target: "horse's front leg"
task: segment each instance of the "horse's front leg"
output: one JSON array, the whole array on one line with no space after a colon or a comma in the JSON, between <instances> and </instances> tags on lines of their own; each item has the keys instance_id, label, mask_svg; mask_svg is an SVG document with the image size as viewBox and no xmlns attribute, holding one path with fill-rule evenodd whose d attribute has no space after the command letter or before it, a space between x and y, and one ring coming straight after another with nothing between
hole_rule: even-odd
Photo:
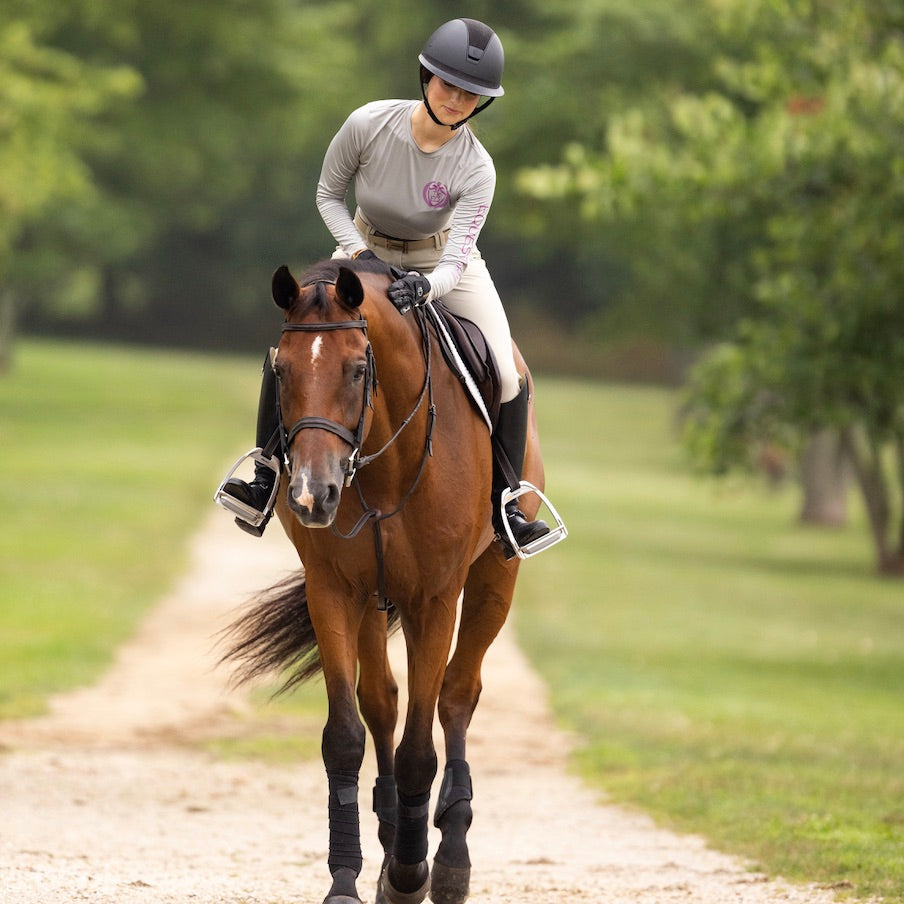
<instances>
[{"instance_id":1,"label":"horse's front leg","mask_svg":"<svg viewBox=\"0 0 904 904\"><path fill-rule=\"evenodd\" d=\"M355 885L363 863L361 846L358 801L358 779L365 748L365 729L359 717L355 697L355 683L357 667L357 641L361 611L347 600L330 595L317 596L309 585L309 606L318 640L318 646L329 703L329 711L322 737L322 754L328 780L329 836L328 866L332 877L332 885L323 904L361 904Z\"/></svg>"},{"instance_id":2,"label":"horse's front leg","mask_svg":"<svg viewBox=\"0 0 904 904\"><path fill-rule=\"evenodd\" d=\"M398 688L390 667L387 652L387 615L372 604L365 613L359 634L359 664L358 697L361 713L374 741L378 772L373 794L373 806L379 822L379 838L385 854L384 867L392 850L397 819L397 793L394 772L394 736L398 712Z\"/></svg>"},{"instance_id":3,"label":"horse's front leg","mask_svg":"<svg viewBox=\"0 0 904 904\"><path fill-rule=\"evenodd\" d=\"M455 653L447 668L439 700L439 717L444 730L446 761L442 782L436 805L434 823L441 830L442 839L434 859L431 881L431 898L434 904L463 904L469 893L471 865L466 836L472 820L471 800L473 795L470 770L466 755L466 734L481 692L481 667L486 652L505 622L510 608L517 571L517 561L506 563L494 543L472 567L466 585Z\"/></svg>"},{"instance_id":4,"label":"horse's front leg","mask_svg":"<svg viewBox=\"0 0 904 904\"><path fill-rule=\"evenodd\" d=\"M395 754L394 772L398 791L397 825L391 855L381 876L376 904L419 904L426 896L430 886L427 837L431 787L437 771L437 758L432 736L433 719L451 643L456 611L457 593L451 593L447 597L427 599L402 611L402 625L408 649L408 705L404 733Z\"/></svg>"}]
</instances>

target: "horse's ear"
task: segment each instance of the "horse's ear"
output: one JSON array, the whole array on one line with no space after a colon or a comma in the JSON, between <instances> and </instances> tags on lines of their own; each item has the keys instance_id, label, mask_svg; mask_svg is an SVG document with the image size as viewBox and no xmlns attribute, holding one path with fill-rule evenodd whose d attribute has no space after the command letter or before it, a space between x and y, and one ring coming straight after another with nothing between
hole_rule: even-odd
<instances>
[{"instance_id":1,"label":"horse's ear","mask_svg":"<svg viewBox=\"0 0 904 904\"><path fill-rule=\"evenodd\" d=\"M339 299L345 306L352 308L358 308L363 300L364 294L363 287L359 278L355 272L345 266L340 266L336 286L336 292Z\"/></svg>"},{"instance_id":2,"label":"horse's ear","mask_svg":"<svg viewBox=\"0 0 904 904\"><path fill-rule=\"evenodd\" d=\"M297 300L300 293L300 287L286 265L281 265L274 273L272 279L272 295L275 302L279 307L286 310L290 309Z\"/></svg>"}]
</instances>

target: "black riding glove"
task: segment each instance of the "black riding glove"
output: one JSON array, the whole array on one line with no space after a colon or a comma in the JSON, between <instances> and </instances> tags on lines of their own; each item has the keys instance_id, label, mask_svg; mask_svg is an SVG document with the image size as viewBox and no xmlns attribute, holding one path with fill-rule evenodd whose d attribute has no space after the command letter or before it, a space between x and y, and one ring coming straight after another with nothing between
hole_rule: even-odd
<instances>
[{"instance_id":1,"label":"black riding glove","mask_svg":"<svg viewBox=\"0 0 904 904\"><path fill-rule=\"evenodd\" d=\"M427 278L417 271L409 271L395 280L388 288L389 298L402 314L406 313L413 307L419 307L426 303L427 297L431 287ZM401 271L395 271L394 276Z\"/></svg>"},{"instance_id":2,"label":"black riding glove","mask_svg":"<svg viewBox=\"0 0 904 904\"><path fill-rule=\"evenodd\" d=\"M354 255L354 260L379 260L379 258L371 249L365 249L358 252Z\"/></svg>"}]
</instances>

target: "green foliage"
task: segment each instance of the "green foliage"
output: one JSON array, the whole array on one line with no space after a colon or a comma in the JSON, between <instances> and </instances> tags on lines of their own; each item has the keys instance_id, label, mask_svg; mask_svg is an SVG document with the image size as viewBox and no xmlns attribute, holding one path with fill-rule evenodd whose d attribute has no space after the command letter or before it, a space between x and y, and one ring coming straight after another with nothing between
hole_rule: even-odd
<instances>
[{"instance_id":1,"label":"green foliage","mask_svg":"<svg viewBox=\"0 0 904 904\"><path fill-rule=\"evenodd\" d=\"M538 414L548 468L548 490L570 528L566 542L523 565L513 612L519 638L549 683L554 709L578 738L577 766L606 796L644 808L667 826L704 835L712 846L741 856L771 875L848 888L857 899L876 895L897 902L904 894L901 758L904 754L904 723L898 689L904 679L904 629L900 616L900 586L871 575L863 560L868 549L858 510L848 529L820 530L794 522L794 489L766 494L752 481L715 484L684 472L674 417L678 396L659 390L596 386L547 379L537 386Z\"/></svg>"},{"instance_id":2,"label":"green foliage","mask_svg":"<svg viewBox=\"0 0 904 904\"><path fill-rule=\"evenodd\" d=\"M698 30L718 46L710 59L711 81L651 94L661 104L636 103L609 119L604 141L570 145L559 164L522 172L521 188L535 198L574 197L588 222L615 220L622 228L653 223L648 249L637 243L630 249L637 289L626 301L654 305L678 328L699 309L689 298L671 302L678 292L705 299L706 306L746 313L777 292L783 301L790 291L811 298L816 288L823 304L832 294L847 308L852 295L887 295L899 276L899 260L891 260L900 241L904 50L900 37L900 10L864 0L851 4L735 2L708 3L712 31ZM673 290L664 293L662 281L648 275L651 251L665 265ZM700 261L697 267L684 264L688 256ZM692 333L707 335L699 323Z\"/></svg>"},{"instance_id":3,"label":"green foliage","mask_svg":"<svg viewBox=\"0 0 904 904\"><path fill-rule=\"evenodd\" d=\"M726 0L710 3L723 48L713 62L714 85L708 91L679 93L667 99L667 119L638 107L612 119L604 149L572 148L562 166L525 173L522 184L537 197L576 192L586 217L654 221L655 249L665 249L665 276L640 277L634 287L663 308L663 281L674 280L673 292L687 291L737 321L716 320L712 338L733 339L731 351L721 348L693 375L691 390L691 447L717 472L746 459L755 444L832 427L842 431L863 491L881 570L904 572L904 531L900 520L904 446L904 348L898 339L904 328L904 260L899 251L904 239L904 46L900 8L868 0L845 4L799 0L781 3ZM707 333L694 305L678 305L668 323L697 336ZM890 479L881 464L883 444L893 447L897 474ZM647 268L647 260L638 257L636 269ZM866 445L852 438L862 432Z\"/></svg>"},{"instance_id":4,"label":"green foliage","mask_svg":"<svg viewBox=\"0 0 904 904\"><path fill-rule=\"evenodd\" d=\"M0 408L3 412L0 464L6 477L0 490L3 515L0 529L0 716L39 713L49 693L94 679L108 663L117 645L130 634L139 615L165 591L171 578L184 566L185 540L209 505L218 475L228 462L239 424L252 424L259 368L251 361L207 360L167 353L23 342L18 346L16 372L0 381Z\"/></svg>"},{"instance_id":5,"label":"green foliage","mask_svg":"<svg viewBox=\"0 0 904 904\"><path fill-rule=\"evenodd\" d=\"M65 200L87 202L95 185L82 153L86 123L95 123L111 109L134 96L141 85L135 71L120 65L94 65L46 43L39 16L19 17L15 13L0 24L0 171L4 174L0 186L0 280L8 278L11 249L27 226L54 204Z\"/></svg>"},{"instance_id":6,"label":"green foliage","mask_svg":"<svg viewBox=\"0 0 904 904\"><path fill-rule=\"evenodd\" d=\"M65 58L88 74L108 72L131 78L128 104L111 102L93 117L77 116L78 134L54 133L54 152L69 160L85 189L76 194L58 189L24 234L18 228L14 270L5 278L4 298L15 297L28 329L82 329L109 336L252 348L268 340L258 318L269 275L278 263L316 259L332 252L332 242L314 207L314 190L327 141L352 108L377 97L418 95L416 54L429 32L444 20L462 13L443 3L407 1L389 11L374 0L267 0L253 5L211 2L143 4L88 0L62 4L46 0L5 0L12 17L39 36L42 52ZM500 176L493 215L483 237L484 249L510 306L546 306L547 299L569 298L555 314L573 326L607 303L609 287L625 280L622 245L646 238L606 227L579 228L572 199L545 211L516 191L514 173L519 166L555 159L566 141L600 142L610 118L627 97L643 97L647 80L674 82L680 74L694 85L707 78L708 45L698 32L698 5L690 0L648 0L643 4L606 0L577 4L561 0L478 0L465 11L497 27L507 48L506 96L474 124L494 156ZM22 193L34 198L37 180L48 189L55 183L24 173Z\"/></svg>"},{"instance_id":7,"label":"green foliage","mask_svg":"<svg viewBox=\"0 0 904 904\"><path fill-rule=\"evenodd\" d=\"M301 14L292 3L273 0L255 5L163 2L147 5L85 0L58 8L47 38L61 50L97 67L124 64L141 76L143 91L134 103L111 114L103 129L90 133L83 158L95 188L91 199L59 204L35 229L41 241L28 243L19 261L17 292L30 309L80 313L72 300L83 285L89 313L102 310L112 326L153 305L158 318L175 320L196 298L217 295L229 303L233 279L224 268L229 253L223 249L215 270L205 261L200 238L219 230L225 213L263 191L275 196L279 190L268 182L268 173L281 173L289 166L288 149L299 150L301 123L293 116L305 89L305 67L297 63L294 44L303 52ZM189 272L202 270L208 284L194 296L174 289L173 267ZM180 248L195 243L192 255ZM33 292L39 277L42 291Z\"/></svg>"},{"instance_id":8,"label":"green foliage","mask_svg":"<svg viewBox=\"0 0 904 904\"><path fill-rule=\"evenodd\" d=\"M789 427L784 397L776 391L768 376L769 360L757 359L756 366L738 345L725 343L712 351L691 370L682 413L683 439L693 461L704 470L722 476L737 468L755 473L764 447L775 446L787 450L796 448L799 444L794 430Z\"/></svg>"}]
</instances>

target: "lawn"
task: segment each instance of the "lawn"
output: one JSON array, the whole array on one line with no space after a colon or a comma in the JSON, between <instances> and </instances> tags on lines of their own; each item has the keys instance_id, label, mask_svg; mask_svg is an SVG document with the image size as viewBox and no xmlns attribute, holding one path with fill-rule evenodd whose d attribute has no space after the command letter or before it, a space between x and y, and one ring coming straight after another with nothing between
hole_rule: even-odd
<instances>
[{"instance_id":1,"label":"lawn","mask_svg":"<svg viewBox=\"0 0 904 904\"><path fill-rule=\"evenodd\" d=\"M109 663L114 649L133 629L138 617L168 588L186 561L186 538L210 509L210 499L225 465L237 455L242 436L251 445L259 370L254 361L26 340L17 346L13 369L0 377L0 507L0 718L41 713L48 693L93 679Z\"/></svg>"},{"instance_id":2,"label":"lawn","mask_svg":"<svg viewBox=\"0 0 904 904\"><path fill-rule=\"evenodd\" d=\"M866 530L856 509L849 529L825 530L798 524L795 487L772 493L756 482L720 484L691 476L675 440L673 397L659 390L547 381L540 384L539 401L550 492L571 531L565 544L523 566L515 617L521 642L552 688L559 718L584 738L576 762L582 773L616 800L640 806L670 826L705 834L718 846L744 856L771 873L820 882L855 894L904 899L904 706L904 584L874 576Z\"/></svg>"},{"instance_id":3,"label":"lawn","mask_svg":"<svg viewBox=\"0 0 904 904\"><path fill-rule=\"evenodd\" d=\"M674 438L674 394L664 390L539 379L538 404L550 495L570 527L567 542L523 564L514 617L521 643L549 683L558 718L582 738L574 766L611 798L645 809L666 825L698 833L772 874L822 883L857 897L904 898L904 799L901 771L904 755L904 583L876 578L862 514L853 506L851 526L840 530L809 529L796 523L797 495L792 485L773 493L755 482L720 484L692 476ZM143 612L170 586L185 563L186 539L211 509L211 494L224 468L251 439L259 366L254 360L33 341L19 343L14 371L0 377L0 452L5 478L0 488L0 718L39 713L48 693L96 678ZM310 689L297 701L302 710L311 705Z\"/></svg>"}]
</instances>

